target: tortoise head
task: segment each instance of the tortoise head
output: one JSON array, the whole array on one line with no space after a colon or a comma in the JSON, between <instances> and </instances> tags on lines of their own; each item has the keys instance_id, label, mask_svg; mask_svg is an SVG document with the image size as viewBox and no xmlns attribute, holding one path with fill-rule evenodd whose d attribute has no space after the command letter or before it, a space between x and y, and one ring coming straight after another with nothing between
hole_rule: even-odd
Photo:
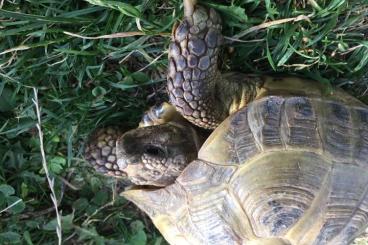
<instances>
[{"instance_id":1,"label":"tortoise head","mask_svg":"<svg viewBox=\"0 0 368 245\"><path fill-rule=\"evenodd\" d=\"M196 158L199 148L201 145L200 140L194 128L185 122L172 122L164 124L139 128L129 131L122 136L117 142L117 166L124 171L132 182L138 185L143 185L166 186L174 182L176 178L190 162Z\"/></svg>"},{"instance_id":2,"label":"tortoise head","mask_svg":"<svg viewBox=\"0 0 368 245\"><path fill-rule=\"evenodd\" d=\"M85 155L88 162L95 167L96 170L106 175L117 177L127 177L134 185L162 186L166 186L174 182L176 178L189 163L196 158L200 147L203 141L194 127L187 122L182 121L170 122L158 125L137 128L124 133L114 128L101 129L92 135L87 145Z\"/></svg>"}]
</instances>

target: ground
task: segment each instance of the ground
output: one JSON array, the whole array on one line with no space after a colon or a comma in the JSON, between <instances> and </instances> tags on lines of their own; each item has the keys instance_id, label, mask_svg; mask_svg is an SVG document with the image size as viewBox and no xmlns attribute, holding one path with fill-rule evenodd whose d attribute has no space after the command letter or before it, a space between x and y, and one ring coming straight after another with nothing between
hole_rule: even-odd
<instances>
[{"instance_id":1,"label":"ground","mask_svg":"<svg viewBox=\"0 0 368 245\"><path fill-rule=\"evenodd\" d=\"M83 156L84 143L91 131L103 125L115 124L128 128L136 126L142 112L150 106L166 99L165 84L165 74L167 63L167 49L172 26L182 17L181 0L138 0L122 1L88 0L40 1L0 0L0 220L0 244L56 244L60 238L67 244L166 244L162 238L142 213L117 194L122 190L122 182L98 175L84 163ZM223 18L226 41L220 61L221 69L263 74L287 73L315 79L326 85L326 93L333 92L333 86L340 86L367 103L368 78L366 74L368 66L368 3L363 0L261 0L205 1L201 2L218 10ZM56 200L61 221L61 230L58 224L51 189ZM43 135L39 135L37 108L40 108L40 125ZM45 166L48 170L49 182L46 177Z\"/></svg>"}]
</instances>

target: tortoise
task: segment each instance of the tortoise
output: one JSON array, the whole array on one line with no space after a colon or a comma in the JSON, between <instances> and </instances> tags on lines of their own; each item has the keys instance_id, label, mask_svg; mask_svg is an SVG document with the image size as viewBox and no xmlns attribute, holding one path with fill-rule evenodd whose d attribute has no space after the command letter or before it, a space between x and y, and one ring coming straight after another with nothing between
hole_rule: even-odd
<instances>
[{"instance_id":1,"label":"tortoise","mask_svg":"<svg viewBox=\"0 0 368 245\"><path fill-rule=\"evenodd\" d=\"M324 88L319 83L295 77L280 77L256 76L237 73L221 74L217 66L219 48L223 41L221 33L221 19L215 10L197 5L195 0L184 0L185 14L184 20L174 28L169 53L168 89L171 104L165 103L148 111L144 116L138 128L124 133L111 128L100 131L91 138L86 149L86 159L99 171L111 176L127 178L135 185L121 194L149 215L155 225L170 244L248 244L252 245L347 244L362 233L368 224L368 106L338 89L333 95L324 93ZM215 130L208 137L200 128Z\"/></svg>"}]
</instances>

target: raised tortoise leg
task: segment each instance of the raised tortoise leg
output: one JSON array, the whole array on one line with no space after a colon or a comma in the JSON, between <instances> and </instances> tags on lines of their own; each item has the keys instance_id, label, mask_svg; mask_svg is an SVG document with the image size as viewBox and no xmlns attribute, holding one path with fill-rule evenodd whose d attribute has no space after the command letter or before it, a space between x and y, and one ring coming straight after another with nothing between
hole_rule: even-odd
<instances>
[{"instance_id":1,"label":"raised tortoise leg","mask_svg":"<svg viewBox=\"0 0 368 245\"><path fill-rule=\"evenodd\" d=\"M233 102L243 101L245 104L254 99L257 81L248 80L245 84L241 81L245 79L232 80L234 77L223 76L218 69L218 57L221 46L223 42L221 19L217 12L213 9L208 9L202 6L196 5L196 1L190 0L184 0L185 16L182 22L173 29L172 40L169 49L169 67L167 79L168 81L168 90L170 97L170 101L183 116L192 123L200 127L211 129L215 128L231 113L233 106ZM235 79L242 76L238 75Z\"/></svg>"},{"instance_id":2,"label":"raised tortoise leg","mask_svg":"<svg viewBox=\"0 0 368 245\"><path fill-rule=\"evenodd\" d=\"M220 73L217 68L217 60L220 46L222 42L221 27L221 21L219 15L212 9L209 10L201 6L193 6L190 1L186 1L185 8L186 15L184 19L173 31L172 42L169 48L169 57L168 86L167 86L170 97L170 101L184 117L196 125L205 128L215 128L221 120L227 116L222 109L218 110L213 110L218 106L222 107L221 103L214 102L214 93L215 81L221 79Z\"/></svg>"}]
</instances>

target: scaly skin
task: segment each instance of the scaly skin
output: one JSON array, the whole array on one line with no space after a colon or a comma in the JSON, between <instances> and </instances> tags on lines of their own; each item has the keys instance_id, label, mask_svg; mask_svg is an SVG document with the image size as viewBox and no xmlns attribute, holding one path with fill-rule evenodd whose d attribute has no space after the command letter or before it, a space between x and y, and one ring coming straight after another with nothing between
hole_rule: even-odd
<instances>
[{"instance_id":1,"label":"scaly skin","mask_svg":"<svg viewBox=\"0 0 368 245\"><path fill-rule=\"evenodd\" d=\"M174 107L167 103L150 108L143 116L138 128L125 132L117 127L112 126L99 129L92 133L87 143L85 151L85 157L88 163L94 167L97 171L109 176L128 179L133 183L137 185L142 185L165 186L171 184L182 171L188 163L195 159L198 151L206 137L188 122L184 120Z\"/></svg>"},{"instance_id":2,"label":"scaly skin","mask_svg":"<svg viewBox=\"0 0 368 245\"><path fill-rule=\"evenodd\" d=\"M218 60L219 48L223 42L221 19L217 13L212 9L206 9L200 6L194 6L195 1L184 1L185 11L185 18L173 31L172 42L169 48L169 66L167 79L168 81L167 86L170 97L170 101L185 118L197 126L209 129L214 129L235 109L246 104L256 96L256 87L261 84L259 79L250 79L244 75L240 74L222 75L218 69Z\"/></svg>"},{"instance_id":3,"label":"scaly skin","mask_svg":"<svg viewBox=\"0 0 368 245\"><path fill-rule=\"evenodd\" d=\"M110 176L127 178L128 176L125 170L119 167L117 160L116 143L126 130L124 130L116 126L107 126L109 127L100 128L94 131L90 136L87 142L84 155L87 162L95 168L99 172ZM167 103L164 103L158 106L154 106L144 113L138 127L140 128L159 125L167 123L171 121L178 121L183 120L180 114L176 111L174 107Z\"/></svg>"},{"instance_id":4,"label":"scaly skin","mask_svg":"<svg viewBox=\"0 0 368 245\"><path fill-rule=\"evenodd\" d=\"M125 172L120 170L117 164L116 149L116 143L117 139L121 136L122 132L118 127L110 126L111 127L102 128L98 129L90 136L86 146L85 153L85 158L89 164L93 166L97 171L102 173L106 175L117 177L126 177L127 175Z\"/></svg>"},{"instance_id":5,"label":"scaly skin","mask_svg":"<svg viewBox=\"0 0 368 245\"><path fill-rule=\"evenodd\" d=\"M179 122L170 122L158 125L143 127L131 130L127 132L117 140L116 146L117 166L126 173L130 181L137 185L166 186L174 182L181 173L188 163L195 159L198 151L203 142L199 137L191 124L183 121Z\"/></svg>"}]
</instances>

